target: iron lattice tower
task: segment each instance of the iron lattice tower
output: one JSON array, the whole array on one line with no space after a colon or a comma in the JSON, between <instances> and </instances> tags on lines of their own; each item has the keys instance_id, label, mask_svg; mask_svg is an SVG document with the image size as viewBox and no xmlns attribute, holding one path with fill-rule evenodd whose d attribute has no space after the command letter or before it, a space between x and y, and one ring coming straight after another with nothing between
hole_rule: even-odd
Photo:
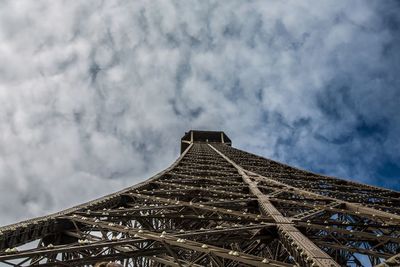
<instances>
[{"instance_id":1,"label":"iron lattice tower","mask_svg":"<svg viewBox=\"0 0 400 267\"><path fill-rule=\"evenodd\" d=\"M189 131L181 140L182 154L170 167L146 181L118 192L55 214L25 221L0 228L0 266L105 266L110 261L126 266L267 266L274 267L305 266L309 267L358 266L400 266L400 193L385 189L320 175L290 167L231 147L231 140L222 132Z\"/></svg>"}]
</instances>

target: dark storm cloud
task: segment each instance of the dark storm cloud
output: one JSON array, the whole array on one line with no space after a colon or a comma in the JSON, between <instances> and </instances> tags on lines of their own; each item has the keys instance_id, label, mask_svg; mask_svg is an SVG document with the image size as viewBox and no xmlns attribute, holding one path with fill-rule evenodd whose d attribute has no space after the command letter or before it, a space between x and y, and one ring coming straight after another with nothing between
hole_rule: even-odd
<instances>
[{"instance_id":1,"label":"dark storm cloud","mask_svg":"<svg viewBox=\"0 0 400 267\"><path fill-rule=\"evenodd\" d=\"M400 86L399 8L395 1L245 1L76 1L72 2L50 1L2 1L0 11L0 136L0 224L61 209L137 182L167 166L177 157L181 135L190 128L221 129L227 132L237 147L305 168L396 188L400 146L399 90Z\"/></svg>"}]
</instances>

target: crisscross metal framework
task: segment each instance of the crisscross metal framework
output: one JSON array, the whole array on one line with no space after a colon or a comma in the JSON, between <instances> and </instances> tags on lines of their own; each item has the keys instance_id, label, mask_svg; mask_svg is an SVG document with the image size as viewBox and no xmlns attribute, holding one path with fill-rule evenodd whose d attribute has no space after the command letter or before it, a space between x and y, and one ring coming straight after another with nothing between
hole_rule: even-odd
<instances>
[{"instance_id":1,"label":"crisscross metal framework","mask_svg":"<svg viewBox=\"0 0 400 267\"><path fill-rule=\"evenodd\" d=\"M55 214L26 221L0 228L0 266L93 266L102 262L117 262L124 266L265 266L282 267L297 266L314 267L359 266L400 266L400 193L394 191L316 174L298 169L233 148L230 143L197 141L191 138L181 156L167 169L144 182L98 199Z\"/></svg>"}]
</instances>

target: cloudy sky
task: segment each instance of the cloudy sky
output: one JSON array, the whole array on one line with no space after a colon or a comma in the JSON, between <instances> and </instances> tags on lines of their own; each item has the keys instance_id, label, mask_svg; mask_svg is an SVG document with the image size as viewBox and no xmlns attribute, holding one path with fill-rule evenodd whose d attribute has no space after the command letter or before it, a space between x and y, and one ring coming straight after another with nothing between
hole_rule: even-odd
<instances>
[{"instance_id":1,"label":"cloudy sky","mask_svg":"<svg viewBox=\"0 0 400 267\"><path fill-rule=\"evenodd\" d=\"M0 225L59 210L142 181L171 164L179 153L179 138L189 129L225 130L236 147L309 170L394 189L400 191L400 6L398 1L273 1L110 1L38 1L0 1Z\"/></svg>"}]
</instances>

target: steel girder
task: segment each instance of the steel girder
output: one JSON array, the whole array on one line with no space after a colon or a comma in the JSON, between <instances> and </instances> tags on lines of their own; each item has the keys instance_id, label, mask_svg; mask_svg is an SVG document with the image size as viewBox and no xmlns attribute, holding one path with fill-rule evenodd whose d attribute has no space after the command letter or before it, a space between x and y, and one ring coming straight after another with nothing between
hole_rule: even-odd
<instances>
[{"instance_id":1,"label":"steel girder","mask_svg":"<svg viewBox=\"0 0 400 267\"><path fill-rule=\"evenodd\" d=\"M384 266L385 259L388 266L397 261L400 250L400 218L399 214L400 193L388 190L303 171L218 143L192 142L182 155L169 168L146 181L115 193L61 212L0 228L0 263L13 266L92 266L100 262L114 261L126 266L310 266Z\"/></svg>"}]
</instances>

